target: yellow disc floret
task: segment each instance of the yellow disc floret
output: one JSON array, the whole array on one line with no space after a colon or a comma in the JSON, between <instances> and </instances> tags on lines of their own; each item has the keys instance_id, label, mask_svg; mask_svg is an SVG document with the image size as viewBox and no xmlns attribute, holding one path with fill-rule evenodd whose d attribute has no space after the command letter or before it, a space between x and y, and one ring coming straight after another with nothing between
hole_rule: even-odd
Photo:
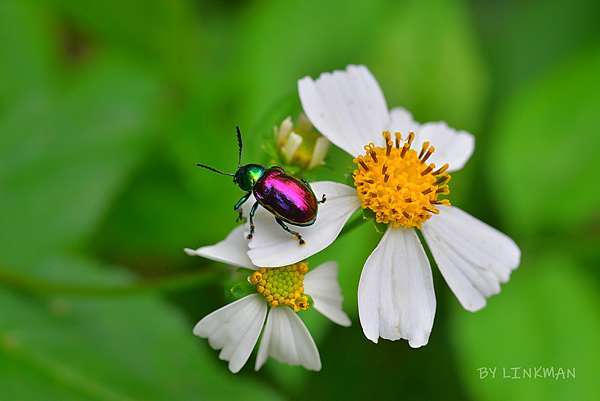
<instances>
[{"instance_id":1,"label":"yellow disc floret","mask_svg":"<svg viewBox=\"0 0 600 401\"><path fill-rule=\"evenodd\" d=\"M308 296L304 294L304 276L308 271L308 265L305 261L288 266L275 268L262 268L254 272L249 278L249 282L255 286L258 293L261 294L272 307L285 305L290 307L296 312L309 309L309 301Z\"/></svg>"},{"instance_id":2,"label":"yellow disc floret","mask_svg":"<svg viewBox=\"0 0 600 401\"><path fill-rule=\"evenodd\" d=\"M386 147L378 147L371 143L365 146L365 155L358 156L353 160L357 167L353 174L356 189L363 208L369 209L375 213L376 222L390 224L394 227L419 227L434 214L440 213L436 205L450 205L449 201L438 197L449 194L448 183L451 177L447 172L448 164L444 164L437 169L434 163L425 163L436 149L428 142L424 142L419 153L411 148L415 133L410 133L407 139L403 141L400 133L395 133L395 141L392 141L390 132L386 131L383 135L386 143Z\"/></svg>"}]
</instances>

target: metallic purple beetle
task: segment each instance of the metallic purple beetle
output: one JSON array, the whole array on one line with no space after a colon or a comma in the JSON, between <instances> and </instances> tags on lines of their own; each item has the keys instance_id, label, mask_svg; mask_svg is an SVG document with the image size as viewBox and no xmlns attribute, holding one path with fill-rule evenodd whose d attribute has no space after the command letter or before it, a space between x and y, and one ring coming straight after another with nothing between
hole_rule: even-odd
<instances>
[{"instance_id":1,"label":"metallic purple beetle","mask_svg":"<svg viewBox=\"0 0 600 401\"><path fill-rule=\"evenodd\" d=\"M319 202L309 184L302 179L298 179L288 174L280 167L275 166L268 169L258 164L248 164L241 167L242 141L240 128L236 127L239 152L238 153L238 167L235 173L226 173L204 164L197 164L197 166L210 170L217 173L233 177L233 182L246 192L233 207L239 214L239 220L243 218L241 207L252 194L256 200L249 213L250 231L247 238L252 239L255 229L254 216L259 205L274 215L276 222L287 232L295 236L301 245L305 243L300 233L292 230L286 224L303 227L312 225L317 220L318 204L326 202L325 194Z\"/></svg>"}]
</instances>

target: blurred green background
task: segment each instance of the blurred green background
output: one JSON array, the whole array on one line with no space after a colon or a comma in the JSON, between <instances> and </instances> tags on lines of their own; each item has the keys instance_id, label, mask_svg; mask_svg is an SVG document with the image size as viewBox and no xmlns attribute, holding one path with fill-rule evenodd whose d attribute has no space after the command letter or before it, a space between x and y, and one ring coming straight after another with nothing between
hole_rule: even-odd
<instances>
[{"instance_id":1,"label":"blurred green background","mask_svg":"<svg viewBox=\"0 0 600 401\"><path fill-rule=\"evenodd\" d=\"M435 400L590 400L598 398L600 223L596 166L600 137L600 5L596 0L501 1L251 1L211 2L188 0L1 0L0 13L0 401L51 400ZM239 375L231 375L205 341L191 336L195 321L229 301L225 267L184 255L182 249L219 242L235 225L232 206L241 194L228 179L193 168L198 160L227 169L235 164L236 152L233 127L239 123L246 133L245 161L270 161L262 149L270 146L272 126L299 111L295 80L352 64L367 64L381 83L390 106L407 106L419 121L441 120L476 134L476 153L465 169L452 177L453 203L506 232L522 246L522 265L483 311L473 314L462 310L434 267L438 311L428 347L413 350L403 341L372 344L363 337L357 317L356 290L361 267L380 235L367 223L312 259L311 264L339 259L346 311L354 318L350 330L335 326L312 311L303 314L319 346L324 368L317 374L271 361L257 374L250 363ZM480 379L478 368L542 367L577 369L575 379ZM326 167L310 176L345 181L351 161L333 149Z\"/></svg>"}]
</instances>

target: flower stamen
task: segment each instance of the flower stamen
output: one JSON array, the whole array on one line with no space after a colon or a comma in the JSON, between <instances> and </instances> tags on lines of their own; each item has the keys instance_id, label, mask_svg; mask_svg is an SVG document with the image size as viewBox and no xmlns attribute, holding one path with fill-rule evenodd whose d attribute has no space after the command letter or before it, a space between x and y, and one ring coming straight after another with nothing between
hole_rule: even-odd
<instances>
[{"instance_id":1,"label":"flower stamen","mask_svg":"<svg viewBox=\"0 0 600 401\"><path fill-rule=\"evenodd\" d=\"M444 164L436 170L436 163L425 163L435 151L435 147L429 142L424 142L418 152L411 148L412 144L415 139L415 134L411 131L403 144L401 133L396 132L394 136L395 140L395 145L390 132L386 131L382 133L385 140L385 146L377 146L372 143L365 145L365 154L357 157L353 160L358 167L353 174L355 185L359 199L364 209L369 209L374 212L376 221L380 223L390 224L394 227L419 227L434 214L438 214L439 210L435 205L449 205L450 201L438 197L449 194L448 182L451 176L447 173L448 163Z\"/></svg>"},{"instance_id":2,"label":"flower stamen","mask_svg":"<svg viewBox=\"0 0 600 401\"><path fill-rule=\"evenodd\" d=\"M429 147L430 146L430 142L429 141L425 141L423 144L420 152L418 158L421 159Z\"/></svg>"},{"instance_id":3,"label":"flower stamen","mask_svg":"<svg viewBox=\"0 0 600 401\"><path fill-rule=\"evenodd\" d=\"M403 146L401 153L401 158L404 158L406 154L406 153L411 146L412 142L414 138L414 133L410 132L409 135L408 139Z\"/></svg>"},{"instance_id":4,"label":"flower stamen","mask_svg":"<svg viewBox=\"0 0 600 401\"><path fill-rule=\"evenodd\" d=\"M304 292L304 276L308 271L308 265L305 261L288 266L275 268L261 268L248 277L248 281L256 287L256 291L264 297L271 307L283 306L287 306L291 308L296 312L307 310L310 306L308 297Z\"/></svg>"},{"instance_id":5,"label":"flower stamen","mask_svg":"<svg viewBox=\"0 0 600 401\"><path fill-rule=\"evenodd\" d=\"M445 184L449 181L451 177L447 175L440 177L436 179L436 184L437 186L441 186Z\"/></svg>"},{"instance_id":6,"label":"flower stamen","mask_svg":"<svg viewBox=\"0 0 600 401\"><path fill-rule=\"evenodd\" d=\"M431 163L426 169L421 172L421 175L424 176L428 174L435 168L435 164Z\"/></svg>"},{"instance_id":7,"label":"flower stamen","mask_svg":"<svg viewBox=\"0 0 600 401\"><path fill-rule=\"evenodd\" d=\"M435 175L439 175L442 174L449 168L449 164L447 163L444 164L444 165L434 172L431 174Z\"/></svg>"},{"instance_id":8,"label":"flower stamen","mask_svg":"<svg viewBox=\"0 0 600 401\"><path fill-rule=\"evenodd\" d=\"M427 151L423 157L421 158L420 156L419 158L423 164L424 163L425 163L433 153L435 150L435 149L432 145Z\"/></svg>"},{"instance_id":9,"label":"flower stamen","mask_svg":"<svg viewBox=\"0 0 600 401\"><path fill-rule=\"evenodd\" d=\"M433 208L423 207L422 209L433 214L439 214L439 210L437 208Z\"/></svg>"},{"instance_id":10,"label":"flower stamen","mask_svg":"<svg viewBox=\"0 0 600 401\"><path fill-rule=\"evenodd\" d=\"M386 156L389 156L392 148L391 135L389 131L385 131L383 134L386 142Z\"/></svg>"},{"instance_id":11,"label":"flower stamen","mask_svg":"<svg viewBox=\"0 0 600 401\"><path fill-rule=\"evenodd\" d=\"M371 150L370 149L369 153L371 157L375 163L376 165L378 162L377 156L375 151Z\"/></svg>"},{"instance_id":12,"label":"flower stamen","mask_svg":"<svg viewBox=\"0 0 600 401\"><path fill-rule=\"evenodd\" d=\"M432 204L439 205L451 206L450 205L450 203L448 199L443 199L441 200L436 200L432 201Z\"/></svg>"}]
</instances>

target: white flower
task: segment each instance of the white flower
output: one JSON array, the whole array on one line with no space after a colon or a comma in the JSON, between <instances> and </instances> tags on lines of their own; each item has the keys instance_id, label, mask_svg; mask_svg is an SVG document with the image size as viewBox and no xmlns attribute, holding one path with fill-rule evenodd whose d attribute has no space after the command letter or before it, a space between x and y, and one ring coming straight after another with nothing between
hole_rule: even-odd
<instances>
[{"instance_id":1,"label":"white flower","mask_svg":"<svg viewBox=\"0 0 600 401\"><path fill-rule=\"evenodd\" d=\"M256 292L227 305L213 312L198 322L193 331L197 336L207 338L211 347L220 351L219 358L228 361L230 371L236 373L245 365L257 342L262 330L262 337L254 369L259 370L269 356L291 365L301 365L307 369L317 371L321 369L320 356L314 341L306 327L296 312L307 309L311 306L336 323L343 326L349 326L351 322L342 309L342 295L337 279L338 268L336 262L327 262L310 271L306 262L278 268L260 268L254 265L247 256L247 244L243 234L244 226L239 226L230 233L226 239L214 245L200 248L196 250L186 249L186 253L253 270L248 279L256 287ZM310 301L306 295L310 296L314 305L310 305Z\"/></svg>"},{"instance_id":2,"label":"white flower","mask_svg":"<svg viewBox=\"0 0 600 401\"><path fill-rule=\"evenodd\" d=\"M521 251L510 238L440 198L449 194L449 173L462 168L473 152L474 140L471 134L450 128L443 122L418 124L405 109L388 110L381 88L365 66L349 66L346 70L323 74L316 80L306 77L299 81L299 94L305 113L317 129L332 142L353 156L356 167L353 176L356 188L340 184L316 183L312 186L318 194L332 192L333 205L323 204L316 225L301 232L307 241L306 248L299 247L274 225L267 228L265 220L251 242L249 256L258 265L283 265L303 259L322 249L318 244L311 244L310 237L317 243L331 243L339 233L339 221L345 221L360 207L371 210L378 222L388 224L388 229L366 262L361 275L358 293L359 315L364 334L375 343L380 338L392 340L406 339L413 348L427 344L434 320L436 302L430 265L415 229L420 228L445 280L464 308L470 311L477 311L485 306L486 298L500 291L500 284L508 280L511 271L519 265Z\"/></svg>"},{"instance_id":3,"label":"white flower","mask_svg":"<svg viewBox=\"0 0 600 401\"><path fill-rule=\"evenodd\" d=\"M315 131L313 126L302 112L297 119L295 127L292 120L289 116L284 119L279 126L272 127L274 134L276 145L284 159L287 164L295 164L306 169L311 169L323 165L330 145L329 140Z\"/></svg>"}]
</instances>

